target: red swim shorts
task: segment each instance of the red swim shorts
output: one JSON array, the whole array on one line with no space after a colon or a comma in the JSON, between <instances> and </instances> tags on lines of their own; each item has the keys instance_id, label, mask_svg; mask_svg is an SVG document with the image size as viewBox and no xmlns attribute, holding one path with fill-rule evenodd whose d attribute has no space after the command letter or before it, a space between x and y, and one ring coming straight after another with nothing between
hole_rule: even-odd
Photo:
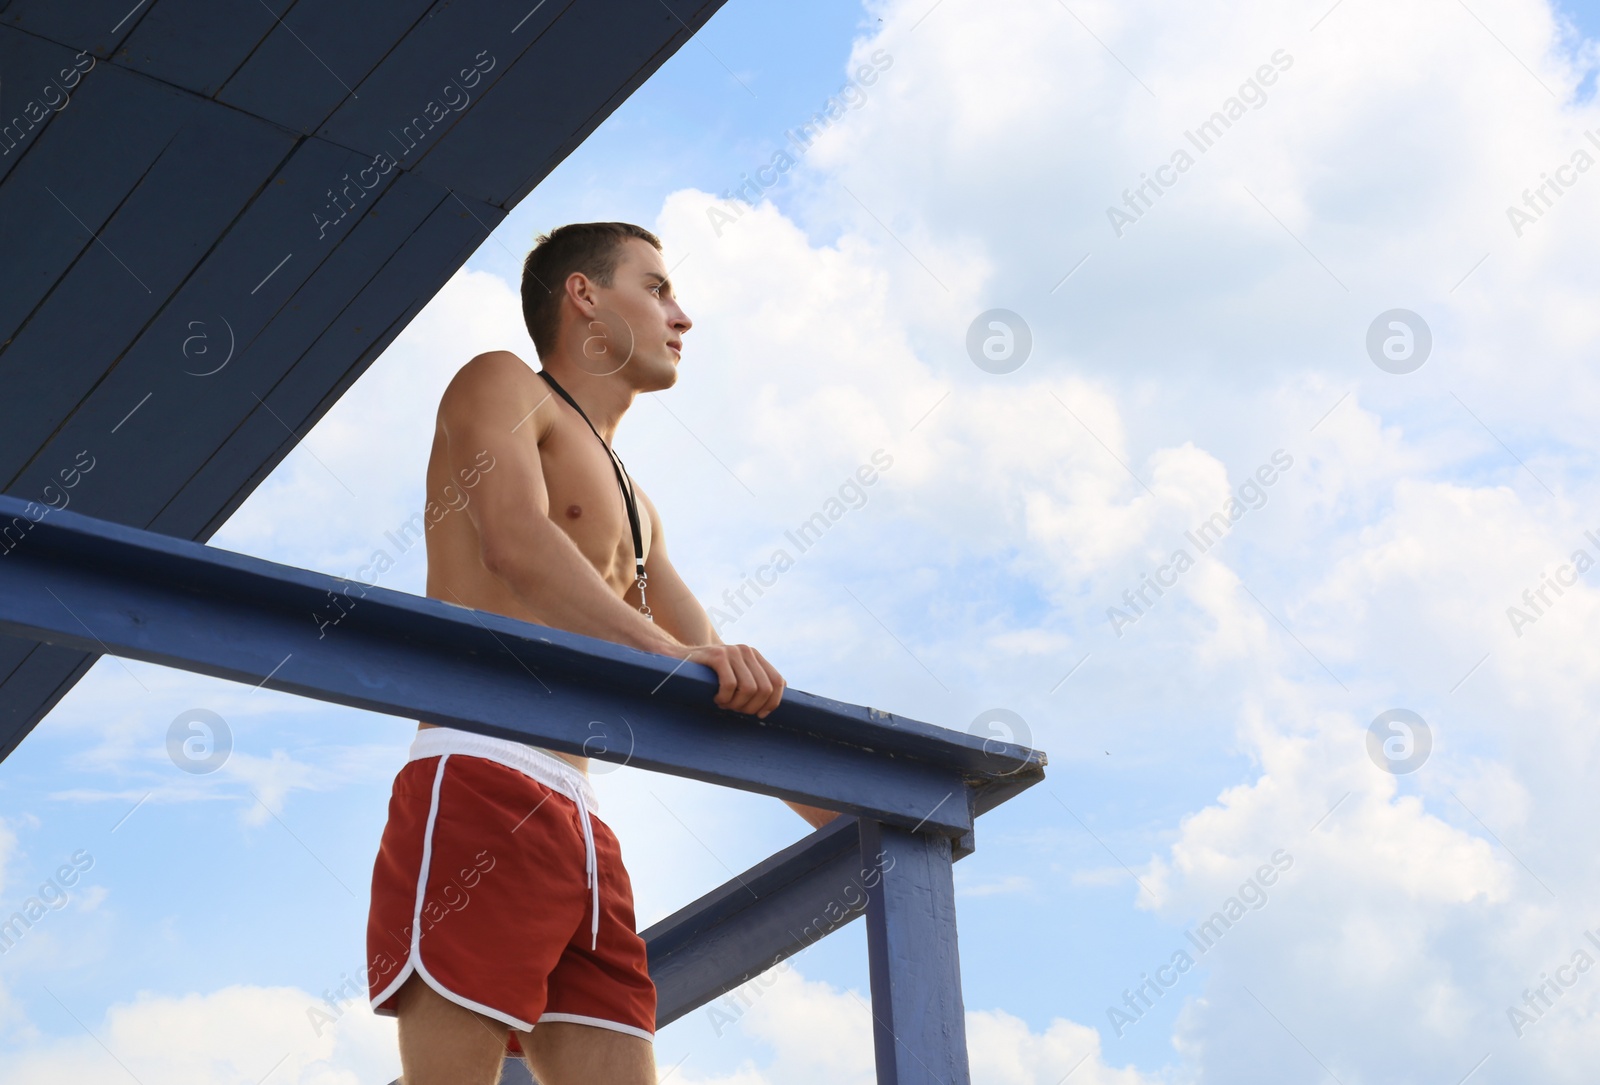
<instances>
[{"instance_id":1,"label":"red swim shorts","mask_svg":"<svg viewBox=\"0 0 1600 1085\"><path fill-rule=\"evenodd\" d=\"M580 1022L653 1040L657 992L649 976L645 943L636 932L631 886L614 833L597 818L593 790L584 774L565 761L523 744L441 727L419 730L406 765L397 774L374 871L367 935L369 997L375 1013L395 1016L395 994L414 971L443 997L524 1032L543 1021ZM509 1051L519 1051L515 1036L509 1036Z\"/></svg>"}]
</instances>

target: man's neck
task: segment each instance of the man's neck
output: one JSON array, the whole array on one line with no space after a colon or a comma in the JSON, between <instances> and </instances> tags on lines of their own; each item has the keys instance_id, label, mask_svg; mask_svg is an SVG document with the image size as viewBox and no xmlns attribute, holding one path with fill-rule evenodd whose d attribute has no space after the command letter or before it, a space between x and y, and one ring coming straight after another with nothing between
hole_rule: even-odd
<instances>
[{"instance_id":1,"label":"man's neck","mask_svg":"<svg viewBox=\"0 0 1600 1085\"><path fill-rule=\"evenodd\" d=\"M633 402L636 392L622 380L618 374L594 375L575 364L558 357L543 366L580 406L593 426L607 443L611 443L622 417Z\"/></svg>"}]
</instances>

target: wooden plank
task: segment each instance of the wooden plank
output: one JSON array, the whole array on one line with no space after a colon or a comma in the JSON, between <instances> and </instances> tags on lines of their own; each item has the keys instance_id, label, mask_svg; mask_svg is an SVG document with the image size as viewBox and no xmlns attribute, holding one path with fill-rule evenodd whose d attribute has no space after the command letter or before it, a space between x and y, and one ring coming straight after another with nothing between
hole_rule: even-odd
<instances>
[{"instance_id":1,"label":"wooden plank","mask_svg":"<svg viewBox=\"0 0 1600 1085\"><path fill-rule=\"evenodd\" d=\"M99 63L92 55L77 56L74 50L42 38L0 25L0 70L6 83L6 92L0 102L0 183L4 180L60 114L71 108L87 74Z\"/></svg>"},{"instance_id":2,"label":"wooden plank","mask_svg":"<svg viewBox=\"0 0 1600 1085\"><path fill-rule=\"evenodd\" d=\"M256 0L160 0L149 5L149 11L129 35L115 57L117 63L139 73L210 99L279 23L279 17L292 16L293 0Z\"/></svg>"},{"instance_id":3,"label":"wooden plank","mask_svg":"<svg viewBox=\"0 0 1600 1085\"><path fill-rule=\"evenodd\" d=\"M0 637L0 672L5 674L5 696L0 698L0 761L4 760L30 732L40 718L56 705L59 701L86 672L98 656L10 636Z\"/></svg>"},{"instance_id":4,"label":"wooden plank","mask_svg":"<svg viewBox=\"0 0 1600 1085\"><path fill-rule=\"evenodd\" d=\"M500 5L466 4L441 6L398 43L361 85L360 96L343 100L317 133L323 138L373 155L383 152L394 156L403 170L414 171L442 144L453 139L454 128L483 108L499 81L515 68L551 68L559 77L580 78L580 71L592 67L608 70L609 37L590 38L579 52L558 53L542 48L540 37L576 0L547 0L535 9ZM495 159L521 159L540 152L525 129L546 106L527 101L525 113L499 128L491 155L475 157L464 172L424 171L439 183L497 205L506 206L471 175L478 170L495 170ZM621 24L619 5L628 0L616 0L600 6ZM582 64L570 63L579 54L585 58Z\"/></svg>"},{"instance_id":5,"label":"wooden plank","mask_svg":"<svg viewBox=\"0 0 1600 1085\"><path fill-rule=\"evenodd\" d=\"M106 59L149 13L151 3L140 0L74 0L70 4L58 0L13 0L0 15L0 22L68 46L74 51L85 48L98 57Z\"/></svg>"},{"instance_id":6,"label":"wooden plank","mask_svg":"<svg viewBox=\"0 0 1600 1085\"><path fill-rule=\"evenodd\" d=\"M865 821L861 825L861 866L881 871L882 877L870 890L867 908L868 950L878 1085L970 1085L963 1002L960 981L950 839L944 836Z\"/></svg>"},{"instance_id":7,"label":"wooden plank","mask_svg":"<svg viewBox=\"0 0 1600 1085\"><path fill-rule=\"evenodd\" d=\"M959 837L972 827L971 810L963 795L995 761L976 737L792 690L766 721L714 709L715 676L708 668L565 632L281 565L67 512L51 513L13 497L0 497L0 532L11 531L0 565L0 631L85 651L104 651L338 703L538 744ZM591 750L595 719L633 736L602 755ZM649 723L628 720L643 711Z\"/></svg>"},{"instance_id":8,"label":"wooden plank","mask_svg":"<svg viewBox=\"0 0 1600 1085\"><path fill-rule=\"evenodd\" d=\"M216 96L217 100L306 135L314 134L338 106L352 94L371 95L374 89L361 86L369 75L398 42L416 29L434 3L428 0L301 0L289 11L279 11L281 19Z\"/></svg>"},{"instance_id":9,"label":"wooden plank","mask_svg":"<svg viewBox=\"0 0 1600 1085\"><path fill-rule=\"evenodd\" d=\"M562 57L587 53L593 58L588 64L525 63L512 67L484 93L478 107L460 119L444 144L422 146L416 171L489 202L510 207L560 160L613 108L658 65L650 63L658 54L670 55L690 33L660 0L620 0L614 5L577 4L567 9L542 37L530 59ZM680 5L691 11L696 27L720 7L720 3ZM519 133L515 151L505 145L506 131ZM606 41L605 51L594 51L591 42Z\"/></svg>"},{"instance_id":10,"label":"wooden plank","mask_svg":"<svg viewBox=\"0 0 1600 1085\"><path fill-rule=\"evenodd\" d=\"M97 233L191 115L189 97L101 61L81 79L70 108L63 111L27 146L25 154L0 185L0 235L30 258L3 263L4 289L0 291L0 349L7 348L28 316L87 249L98 245L78 223ZM90 364L94 361L56 357L54 365ZM5 464L0 461L0 478L10 477Z\"/></svg>"}]
</instances>

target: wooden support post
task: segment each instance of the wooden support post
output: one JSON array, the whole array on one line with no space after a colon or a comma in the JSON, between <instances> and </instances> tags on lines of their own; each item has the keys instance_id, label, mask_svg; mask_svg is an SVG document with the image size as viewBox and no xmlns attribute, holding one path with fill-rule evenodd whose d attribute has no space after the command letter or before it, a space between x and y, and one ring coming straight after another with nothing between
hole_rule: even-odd
<instances>
[{"instance_id":1,"label":"wooden support post","mask_svg":"<svg viewBox=\"0 0 1600 1085\"><path fill-rule=\"evenodd\" d=\"M867 927L877 1080L880 1085L970 1085L963 1002L960 983L950 838L936 833L918 833L864 819L860 825L863 869L881 875L868 888Z\"/></svg>"}]
</instances>

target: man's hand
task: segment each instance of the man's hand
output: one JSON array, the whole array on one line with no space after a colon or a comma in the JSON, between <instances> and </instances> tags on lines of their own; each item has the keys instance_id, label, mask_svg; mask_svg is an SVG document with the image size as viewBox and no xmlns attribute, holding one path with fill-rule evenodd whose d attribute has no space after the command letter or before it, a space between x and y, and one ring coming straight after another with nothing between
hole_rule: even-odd
<instances>
[{"instance_id":1,"label":"man's hand","mask_svg":"<svg viewBox=\"0 0 1600 1085\"><path fill-rule=\"evenodd\" d=\"M786 684L780 674L755 648L747 645L710 644L692 647L682 653L683 658L710 666L718 676L719 688L713 702L719 707L764 718L779 705Z\"/></svg>"}]
</instances>

